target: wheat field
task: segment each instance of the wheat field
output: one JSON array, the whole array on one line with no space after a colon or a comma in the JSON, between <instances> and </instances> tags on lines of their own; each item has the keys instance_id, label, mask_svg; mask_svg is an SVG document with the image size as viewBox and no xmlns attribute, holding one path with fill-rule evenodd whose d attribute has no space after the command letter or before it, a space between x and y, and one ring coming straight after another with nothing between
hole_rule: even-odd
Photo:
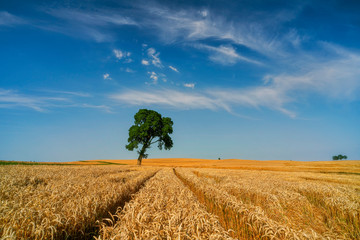
<instances>
[{"instance_id":1,"label":"wheat field","mask_svg":"<svg viewBox=\"0 0 360 240\"><path fill-rule=\"evenodd\" d=\"M135 193L144 182L155 174L156 169L136 169L113 166L27 166L0 166L0 197L1 201L0 210L0 236L4 239L53 239L76 238L88 238L96 233L96 221L107 215L109 211L113 210L130 199L131 194Z\"/></svg>"},{"instance_id":2,"label":"wheat field","mask_svg":"<svg viewBox=\"0 0 360 240\"><path fill-rule=\"evenodd\" d=\"M360 174L355 171L338 171L339 166L325 165L324 169L319 167L317 171L300 169L289 171L267 163L262 167L257 164L251 169L231 169L181 167L114 165L55 166L51 165L27 166L0 166L0 239L195 239L360 239ZM359 165L358 161L354 161L350 164Z\"/></svg>"}]
</instances>

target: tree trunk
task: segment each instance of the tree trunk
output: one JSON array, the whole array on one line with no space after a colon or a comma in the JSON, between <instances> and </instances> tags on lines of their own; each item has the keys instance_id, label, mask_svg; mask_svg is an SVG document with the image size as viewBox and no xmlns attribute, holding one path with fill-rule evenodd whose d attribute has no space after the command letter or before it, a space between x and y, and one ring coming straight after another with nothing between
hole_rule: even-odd
<instances>
[{"instance_id":1,"label":"tree trunk","mask_svg":"<svg viewBox=\"0 0 360 240\"><path fill-rule=\"evenodd\" d=\"M141 165L142 160L144 156L146 150L148 146L147 144L144 144L140 152L139 151L139 156L137 161L137 165Z\"/></svg>"},{"instance_id":2,"label":"tree trunk","mask_svg":"<svg viewBox=\"0 0 360 240\"><path fill-rule=\"evenodd\" d=\"M141 154L140 154L137 160L137 165L141 165L142 159L143 158Z\"/></svg>"}]
</instances>

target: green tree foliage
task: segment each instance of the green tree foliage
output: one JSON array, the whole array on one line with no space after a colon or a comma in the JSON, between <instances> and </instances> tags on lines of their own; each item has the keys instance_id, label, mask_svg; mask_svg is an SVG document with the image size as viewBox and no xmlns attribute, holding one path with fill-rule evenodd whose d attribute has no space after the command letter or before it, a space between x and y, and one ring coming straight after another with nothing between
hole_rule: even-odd
<instances>
[{"instance_id":1,"label":"green tree foliage","mask_svg":"<svg viewBox=\"0 0 360 240\"><path fill-rule=\"evenodd\" d=\"M331 158L334 160L338 160L347 159L347 156L345 155L338 154L340 155L336 155Z\"/></svg>"},{"instance_id":2,"label":"green tree foliage","mask_svg":"<svg viewBox=\"0 0 360 240\"><path fill-rule=\"evenodd\" d=\"M173 123L171 118L166 117L162 117L158 112L151 110L144 109L140 109L134 116L134 125L130 127L129 132L129 136L128 140L129 144L125 146L128 150L132 151L139 148L138 153L139 155L137 163L140 166L143 158L147 158L148 154L145 154L146 150L152 146L150 145L157 143L159 149L165 148L165 150L169 150L173 147L173 142L169 134L173 133Z\"/></svg>"}]
</instances>

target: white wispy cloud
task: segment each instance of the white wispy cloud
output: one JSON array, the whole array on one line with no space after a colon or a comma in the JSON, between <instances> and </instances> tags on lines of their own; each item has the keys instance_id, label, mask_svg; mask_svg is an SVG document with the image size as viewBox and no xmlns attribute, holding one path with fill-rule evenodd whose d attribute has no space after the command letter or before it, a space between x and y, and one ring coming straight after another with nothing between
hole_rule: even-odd
<instances>
[{"instance_id":1,"label":"white wispy cloud","mask_svg":"<svg viewBox=\"0 0 360 240\"><path fill-rule=\"evenodd\" d=\"M288 35L278 34L283 24L294 18L301 9L301 4L299 6L282 11L273 10L270 15L267 11L259 13L247 12L243 18L239 16L235 18L217 14L208 9L188 8L173 9L150 1L149 3L133 4L131 10L121 9L97 9L97 11L90 11L64 8L60 9L46 9L45 12L63 21L62 22L45 25L41 28L80 37L89 37L98 42L111 41L116 40L116 36L117 28L124 26L136 26L142 29L149 29L165 43L181 42L182 43L196 43L203 40L210 39L214 39L221 40L241 45L266 55L282 54L282 49L286 45L297 45L301 42L302 38L297 32L290 29ZM157 62L158 55L152 61L159 66L161 62Z\"/></svg>"},{"instance_id":2,"label":"white wispy cloud","mask_svg":"<svg viewBox=\"0 0 360 240\"><path fill-rule=\"evenodd\" d=\"M161 73L159 75L159 79L160 77L165 84L167 81L167 76L165 74Z\"/></svg>"},{"instance_id":3,"label":"white wispy cloud","mask_svg":"<svg viewBox=\"0 0 360 240\"><path fill-rule=\"evenodd\" d=\"M302 69L298 72L265 76L263 85L250 88L234 90L215 90L207 93L212 96L220 99L230 105L241 105L256 108L263 107L279 111L293 118L297 116L297 113L287 108L292 103L296 104L310 98L314 95L321 95L323 98L338 101L352 101L360 99L360 55L348 51L340 47L333 47L339 55L335 58L321 61L316 58L311 61L301 65Z\"/></svg>"},{"instance_id":4,"label":"white wispy cloud","mask_svg":"<svg viewBox=\"0 0 360 240\"><path fill-rule=\"evenodd\" d=\"M54 90L42 90L32 94L28 94L20 93L14 90L2 89L0 87L0 108L15 109L29 109L34 110L38 112L50 112L48 111L61 108L89 108L98 109L111 114L111 107L103 104L97 104L81 103L83 102L82 98L87 98L92 96L88 93L68 91ZM44 96L43 97L44 93L51 93L51 96Z\"/></svg>"},{"instance_id":5,"label":"white wispy cloud","mask_svg":"<svg viewBox=\"0 0 360 240\"><path fill-rule=\"evenodd\" d=\"M38 27L46 30L58 32L68 35L74 36L82 38L90 38L98 42L102 42L113 41L115 33L109 28L113 27L130 26L137 26L137 23L129 17L123 15L118 12L102 9L96 11L89 11L73 9L64 8L60 9L44 9L44 12L63 21L54 23L38 25Z\"/></svg>"},{"instance_id":6,"label":"white wispy cloud","mask_svg":"<svg viewBox=\"0 0 360 240\"><path fill-rule=\"evenodd\" d=\"M201 94L189 93L182 92L173 90L161 89L163 90L156 90L152 92L146 91L133 91L133 90L122 93L117 94L113 94L109 96L112 99L120 102L124 102L131 105L158 105L167 107L171 107L179 109L208 109L215 110L221 108L229 109L227 108L229 107L220 102L211 98Z\"/></svg>"},{"instance_id":7,"label":"white wispy cloud","mask_svg":"<svg viewBox=\"0 0 360 240\"><path fill-rule=\"evenodd\" d=\"M110 95L110 98L127 104L140 106L147 105L154 105L177 108L178 109L206 109L213 110L222 109L231 113L233 113L233 108L241 106L251 108L260 108L264 107L279 111L291 117L296 117L295 113L285 108L284 105L290 101L286 96L283 96L274 90L266 88L252 88L250 89L240 89L236 90L232 89L214 89L201 92L184 92L167 89L148 91L134 91L132 90L121 93Z\"/></svg>"},{"instance_id":8,"label":"white wispy cloud","mask_svg":"<svg viewBox=\"0 0 360 240\"><path fill-rule=\"evenodd\" d=\"M130 73L134 73L135 71L133 69L129 68L125 68L125 72Z\"/></svg>"},{"instance_id":9,"label":"white wispy cloud","mask_svg":"<svg viewBox=\"0 0 360 240\"><path fill-rule=\"evenodd\" d=\"M217 99L222 102L230 106L234 107L239 106L258 109L262 108L266 108L278 111L282 113L287 115L292 118L296 117L296 113L286 108L286 105L294 101L295 100L290 97L285 94L287 93L280 90L269 87L259 86L261 87L255 87L243 89L215 89L207 91L207 94L212 97Z\"/></svg>"},{"instance_id":10,"label":"white wispy cloud","mask_svg":"<svg viewBox=\"0 0 360 240\"><path fill-rule=\"evenodd\" d=\"M3 89L0 89L0 108L28 108L32 109L36 111L42 112L46 111L46 108L54 104L54 102L59 102L68 101L68 99L59 97L43 97L35 96L31 95L21 94L16 91Z\"/></svg>"},{"instance_id":11,"label":"white wispy cloud","mask_svg":"<svg viewBox=\"0 0 360 240\"><path fill-rule=\"evenodd\" d=\"M85 11L77 10L73 9L63 8L61 9L48 9L45 11L49 14L59 18L68 20L74 23L82 23L87 25L104 27L110 24L117 25L137 25L135 21L128 17L112 11L108 11L100 8L97 12Z\"/></svg>"},{"instance_id":12,"label":"white wispy cloud","mask_svg":"<svg viewBox=\"0 0 360 240\"><path fill-rule=\"evenodd\" d=\"M10 12L4 11L0 11L0 26L12 26L22 24L26 24L26 21L24 19L9 13Z\"/></svg>"},{"instance_id":13,"label":"white wispy cloud","mask_svg":"<svg viewBox=\"0 0 360 240\"><path fill-rule=\"evenodd\" d=\"M169 66L170 69L178 73L179 73L179 70L176 68L172 66Z\"/></svg>"},{"instance_id":14,"label":"white wispy cloud","mask_svg":"<svg viewBox=\"0 0 360 240\"><path fill-rule=\"evenodd\" d=\"M232 43L241 45L266 55L277 54L281 54L283 46L288 43L288 39L276 33L283 24L294 18L301 8L301 5L292 9L285 11L275 11L270 14L264 12L255 14L250 12L242 19L240 14L238 19L230 18L226 16L214 14L210 9L199 10L195 8L179 9L171 9L163 5L147 4L143 4L138 6L144 13L145 18L137 22L142 26L149 27L156 30L155 32L160 39L166 43L182 42L193 43L208 39L214 39L228 41ZM258 16L256 17L250 17L246 18L246 16ZM152 18L150 22L148 18Z\"/></svg>"},{"instance_id":15,"label":"white wispy cloud","mask_svg":"<svg viewBox=\"0 0 360 240\"><path fill-rule=\"evenodd\" d=\"M226 45L228 46L221 45L218 47L211 46L203 44L193 44L193 47L200 49L203 49L209 51L210 53L209 59L214 62L216 62L225 65L232 65L238 62L239 61L243 61L255 64L262 64L259 62L243 56L237 53L235 49L230 45Z\"/></svg>"},{"instance_id":16,"label":"white wispy cloud","mask_svg":"<svg viewBox=\"0 0 360 240\"><path fill-rule=\"evenodd\" d=\"M147 54L150 59L150 62L155 66L160 68L163 67L163 66L159 57L160 53L158 52L153 48L149 48L148 50L147 48Z\"/></svg>"},{"instance_id":17,"label":"white wispy cloud","mask_svg":"<svg viewBox=\"0 0 360 240\"><path fill-rule=\"evenodd\" d=\"M98 109L108 113L113 113L112 109L110 109L112 108L106 105L101 105L85 104L79 104L81 105L77 105L76 107L85 108L89 108Z\"/></svg>"},{"instance_id":18,"label":"white wispy cloud","mask_svg":"<svg viewBox=\"0 0 360 240\"><path fill-rule=\"evenodd\" d=\"M185 87L194 89L195 85L194 83L185 83L184 86Z\"/></svg>"},{"instance_id":19,"label":"white wispy cloud","mask_svg":"<svg viewBox=\"0 0 360 240\"><path fill-rule=\"evenodd\" d=\"M317 57L306 63L302 63L302 68L296 72L265 76L263 83L257 86L235 89L222 89L216 88L193 92L190 93L167 89L149 91L129 91L112 95L111 98L133 105L156 105L172 107L182 109L222 109L232 113L235 107L244 107L252 109L259 109L263 108L278 111L292 118L297 117L298 113L291 109L295 105L310 98L314 95L320 95L327 99L345 101L352 101L360 99L360 55L337 46L330 45L326 47L337 56L333 58L320 61ZM196 86L191 83L187 83L183 86L192 88ZM181 104L183 100L185 104Z\"/></svg>"},{"instance_id":20,"label":"white wispy cloud","mask_svg":"<svg viewBox=\"0 0 360 240\"><path fill-rule=\"evenodd\" d=\"M148 60L143 59L141 62L142 65L148 66L150 64Z\"/></svg>"},{"instance_id":21,"label":"white wispy cloud","mask_svg":"<svg viewBox=\"0 0 360 240\"><path fill-rule=\"evenodd\" d=\"M258 17L244 19L247 21L237 21L226 16L216 15L209 9L169 9L164 6L144 4L137 9L139 17L130 18L124 13L100 9L96 12L65 9L47 11L50 15L63 20L60 24L53 24L47 27L52 30L78 36L84 35L100 42L112 40L115 30L109 27L128 25L138 26L144 29L151 29L164 43L171 43L184 44L207 52L211 61L225 65L231 65L241 61L257 64L262 64L249 57L244 53L237 52L236 47L240 45L265 55L278 65L282 65L282 69L265 76L263 84L245 89L221 89L204 91L188 97L192 99L199 97L210 104L200 104L200 106L214 106L210 109L220 108L229 109L235 106L244 106L254 108L267 108L279 111L291 117L297 116L295 112L289 110L289 104L301 101L299 95L319 94L327 98L336 99L352 99L359 98L360 55L335 46L324 46L323 56L332 55L327 59L315 56L308 57L306 50L301 49L301 45L306 37L300 35L295 29L290 29L287 33L275 31L277 27L295 16L297 10L264 16L260 12ZM143 49L147 52L140 64L163 67L160 57L160 53L147 45L143 45ZM0 25L10 25L19 24L19 18L3 11L0 14ZM130 53L114 48L114 54L116 58L126 62L126 56L130 58ZM154 72L148 72L150 78L155 85L162 77ZM203 44L210 39L218 44L214 46ZM296 52L286 51L289 46L298 48ZM43 101L34 97L32 106L38 106L34 103ZM176 100L161 101L164 106L167 101L170 105ZM19 99L27 96L19 94ZM189 94L179 92L178 95L184 95ZM174 72L175 67L169 66ZM193 102L192 107L197 106Z\"/></svg>"},{"instance_id":22,"label":"white wispy cloud","mask_svg":"<svg viewBox=\"0 0 360 240\"><path fill-rule=\"evenodd\" d=\"M80 92L63 91L62 91L59 91L59 93L67 94L80 97L91 97L92 95L88 93Z\"/></svg>"},{"instance_id":23,"label":"white wispy cloud","mask_svg":"<svg viewBox=\"0 0 360 240\"><path fill-rule=\"evenodd\" d=\"M218 14L211 9L194 7L174 8L167 7L166 4L158 4L152 1L146 2L133 3L130 8L100 8L95 11L91 10L83 10L66 8L54 9L48 8L43 11L59 20L50 24L38 26L44 29L55 31L74 36L91 38L98 42L111 41L115 40L119 27L124 26L132 26L151 31L156 36L166 43L194 43L208 39L224 40L233 44L239 44L246 47L267 55L280 54L283 47L288 44L293 44L298 45L303 38L297 32L290 29L288 35L279 34L283 29L283 24L288 22L296 17L306 3L291 4L286 10L282 9L275 9L269 13L269 11L255 12L249 8L241 14L228 16L223 14Z\"/></svg>"},{"instance_id":24,"label":"white wispy cloud","mask_svg":"<svg viewBox=\"0 0 360 240\"><path fill-rule=\"evenodd\" d=\"M149 76L150 74L150 79L152 79L152 83L155 84L157 84L158 80L158 75L154 72L148 72Z\"/></svg>"},{"instance_id":25,"label":"white wispy cloud","mask_svg":"<svg viewBox=\"0 0 360 240\"><path fill-rule=\"evenodd\" d=\"M151 47L147 49L145 48L149 45L143 44L143 49L141 50L145 51L146 50L147 57L149 58L145 59L142 59L141 64L147 66L151 65L150 64L159 68L162 68L163 66L159 56L161 54L155 50L155 49Z\"/></svg>"},{"instance_id":26,"label":"white wispy cloud","mask_svg":"<svg viewBox=\"0 0 360 240\"><path fill-rule=\"evenodd\" d=\"M124 51L117 49L113 49L113 52L116 58L119 59L119 60L124 58L125 59L126 57L126 60L129 60L130 55L131 57L131 52Z\"/></svg>"},{"instance_id":27,"label":"white wispy cloud","mask_svg":"<svg viewBox=\"0 0 360 240\"><path fill-rule=\"evenodd\" d=\"M92 95L88 93L84 92L74 91L66 91L56 90L44 89L39 91L49 93L54 93L64 95L69 95L77 97L91 97Z\"/></svg>"},{"instance_id":28,"label":"white wispy cloud","mask_svg":"<svg viewBox=\"0 0 360 240\"><path fill-rule=\"evenodd\" d=\"M115 56L117 59L121 59L124 55L124 54L121 50L115 49L114 48L113 52Z\"/></svg>"},{"instance_id":29,"label":"white wispy cloud","mask_svg":"<svg viewBox=\"0 0 360 240\"><path fill-rule=\"evenodd\" d=\"M116 59L119 60L121 60L122 63L131 63L133 60L129 57L131 56L131 52L125 51L118 49L113 49L113 54L114 54Z\"/></svg>"},{"instance_id":30,"label":"white wispy cloud","mask_svg":"<svg viewBox=\"0 0 360 240\"><path fill-rule=\"evenodd\" d=\"M202 17L207 17L209 13L208 10L204 9L200 11L199 12Z\"/></svg>"},{"instance_id":31,"label":"white wispy cloud","mask_svg":"<svg viewBox=\"0 0 360 240\"><path fill-rule=\"evenodd\" d=\"M111 78L109 73L105 73L104 75L103 73L103 79L106 80L110 80Z\"/></svg>"},{"instance_id":32,"label":"white wispy cloud","mask_svg":"<svg viewBox=\"0 0 360 240\"><path fill-rule=\"evenodd\" d=\"M360 98L360 53L351 52L341 47L326 43L322 47L327 48L328 54L334 55L334 57L329 57L326 59L315 57L301 59L297 63L301 70L296 72L290 72L273 75L267 75L264 79L266 84L281 92L285 92L289 94L293 94L293 92L300 92L310 94L319 94L326 98L334 99L351 100Z\"/></svg>"},{"instance_id":33,"label":"white wispy cloud","mask_svg":"<svg viewBox=\"0 0 360 240\"><path fill-rule=\"evenodd\" d=\"M328 50L338 55L334 58L321 61L317 58L305 63L301 63L301 70L297 72L265 76L264 80L264 84L256 87L236 90L217 90L207 93L231 105L242 105L256 108L263 107L279 111L291 117L296 117L297 113L288 109L287 106L291 103L298 103L315 95L320 95L326 99L338 101L352 101L360 99L360 55L337 46L327 44Z\"/></svg>"}]
</instances>

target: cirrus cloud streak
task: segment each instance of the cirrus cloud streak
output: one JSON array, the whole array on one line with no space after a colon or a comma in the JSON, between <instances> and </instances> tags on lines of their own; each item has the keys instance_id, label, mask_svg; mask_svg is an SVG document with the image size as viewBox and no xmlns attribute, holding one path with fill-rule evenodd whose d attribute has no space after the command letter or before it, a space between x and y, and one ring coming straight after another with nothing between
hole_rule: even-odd
<instances>
[{"instance_id":1,"label":"cirrus cloud streak","mask_svg":"<svg viewBox=\"0 0 360 240\"><path fill-rule=\"evenodd\" d=\"M212 98L206 95L198 93L190 93L182 92L174 90L166 89L156 90L152 92L145 91L131 90L126 92L115 94L108 96L115 101L124 102L131 105L156 105L186 110L191 109L206 109L215 110L221 108L225 109L230 111L230 107L222 102Z\"/></svg>"},{"instance_id":2,"label":"cirrus cloud streak","mask_svg":"<svg viewBox=\"0 0 360 240\"><path fill-rule=\"evenodd\" d=\"M289 109L291 104L300 102L310 98L314 95L320 95L325 99L329 99L337 101L357 101L360 97L360 55L355 53L351 53L340 47L329 44L328 48L332 48L333 53L337 55L336 58L321 62L317 60L302 65L304 70L297 72L285 73L274 75L266 75L262 84L256 86L236 89L222 89L216 88L200 91L183 92L176 90L165 89L149 91L129 91L111 95L112 99L132 105L153 105L168 106L180 109L211 109L209 110L223 109L231 113L233 108L238 106L258 109L263 108L271 109L282 113L292 118L296 117L297 113Z\"/></svg>"}]
</instances>

